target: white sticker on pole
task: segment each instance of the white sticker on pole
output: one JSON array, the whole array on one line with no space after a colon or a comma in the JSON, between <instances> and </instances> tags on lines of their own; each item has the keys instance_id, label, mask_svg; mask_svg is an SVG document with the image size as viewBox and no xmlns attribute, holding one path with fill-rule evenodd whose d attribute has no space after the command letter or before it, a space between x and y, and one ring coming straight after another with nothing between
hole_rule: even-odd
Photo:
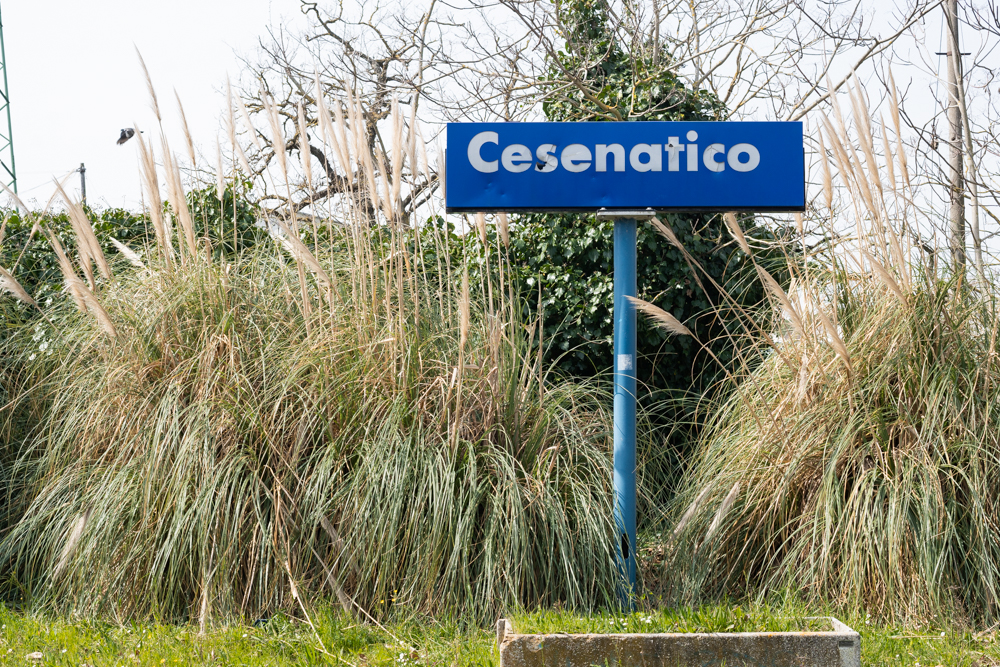
<instances>
[{"instance_id":1,"label":"white sticker on pole","mask_svg":"<svg viewBox=\"0 0 1000 667\"><path fill-rule=\"evenodd\" d=\"M617 365L617 369L620 371L626 371L633 370L633 358L631 354L620 354L616 356L618 360Z\"/></svg>"}]
</instances>

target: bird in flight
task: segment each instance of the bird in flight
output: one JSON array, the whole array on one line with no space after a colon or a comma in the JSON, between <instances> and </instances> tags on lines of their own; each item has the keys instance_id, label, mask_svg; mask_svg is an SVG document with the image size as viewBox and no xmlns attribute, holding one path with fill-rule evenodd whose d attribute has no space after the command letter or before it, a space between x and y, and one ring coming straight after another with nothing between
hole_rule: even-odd
<instances>
[{"instance_id":1,"label":"bird in flight","mask_svg":"<svg viewBox=\"0 0 1000 667\"><path fill-rule=\"evenodd\" d=\"M122 145L134 136L135 132L134 128L125 128L121 130L119 139L117 141L117 145Z\"/></svg>"}]
</instances>

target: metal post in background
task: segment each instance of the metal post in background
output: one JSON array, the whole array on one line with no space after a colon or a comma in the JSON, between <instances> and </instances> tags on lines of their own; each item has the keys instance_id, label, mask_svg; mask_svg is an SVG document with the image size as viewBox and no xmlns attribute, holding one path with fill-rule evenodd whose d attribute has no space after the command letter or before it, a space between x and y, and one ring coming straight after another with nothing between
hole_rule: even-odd
<instances>
[{"instance_id":1,"label":"metal post in background","mask_svg":"<svg viewBox=\"0 0 1000 667\"><path fill-rule=\"evenodd\" d=\"M0 96L0 178L17 194L17 182L12 134L12 127L7 78L7 65L4 48L2 18L0 18L0 69L2 73ZM5 117L6 127L1 123Z\"/></svg>"},{"instance_id":2,"label":"metal post in background","mask_svg":"<svg viewBox=\"0 0 1000 667\"><path fill-rule=\"evenodd\" d=\"M630 612L634 607L636 588L636 374L637 322L636 309L627 297L635 297L637 293L636 260L637 252L637 218L647 219L655 215L651 210L640 211L600 212L598 218L614 218L614 323L613 462L614 518L618 533L615 548L619 568L628 585L621 593L623 607Z\"/></svg>"},{"instance_id":3,"label":"metal post in background","mask_svg":"<svg viewBox=\"0 0 1000 667\"><path fill-rule=\"evenodd\" d=\"M81 162L81 164L77 171L80 173L81 185L81 197L82 205L86 206L87 202L86 193L85 172L86 172L85 164Z\"/></svg>"}]
</instances>

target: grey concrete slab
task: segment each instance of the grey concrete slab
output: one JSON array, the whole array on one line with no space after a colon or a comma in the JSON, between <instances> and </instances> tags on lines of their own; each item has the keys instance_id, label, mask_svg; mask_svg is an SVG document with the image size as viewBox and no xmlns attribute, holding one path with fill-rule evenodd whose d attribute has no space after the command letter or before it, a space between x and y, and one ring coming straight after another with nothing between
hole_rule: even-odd
<instances>
[{"instance_id":1,"label":"grey concrete slab","mask_svg":"<svg viewBox=\"0 0 1000 667\"><path fill-rule=\"evenodd\" d=\"M860 667L860 638L858 633L836 619L830 618L831 631L756 633L660 633L638 634L517 634L508 619L500 619L497 625L497 638L502 667Z\"/></svg>"}]
</instances>

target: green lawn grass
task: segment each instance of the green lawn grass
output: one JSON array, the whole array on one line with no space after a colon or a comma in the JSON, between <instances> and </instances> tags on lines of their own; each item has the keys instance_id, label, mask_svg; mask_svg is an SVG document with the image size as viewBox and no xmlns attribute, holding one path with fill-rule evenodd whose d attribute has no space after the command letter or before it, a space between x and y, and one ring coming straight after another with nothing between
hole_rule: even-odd
<instances>
[{"instance_id":1,"label":"green lawn grass","mask_svg":"<svg viewBox=\"0 0 1000 667\"><path fill-rule=\"evenodd\" d=\"M498 666L492 628L464 629L456 623L413 617L380 627L360 622L330 607L310 615L316 630L304 621L279 615L256 627L240 624L214 628L201 636L195 626L98 622L90 620L54 619L0 610L0 665L65 665L99 667L124 667L128 665L298 665L413 666L423 665ZM557 610L512 615L518 632L720 632L793 630L817 625L803 618L824 613L794 605L773 606L728 604L684 610L643 611L628 615L602 613L584 616ZM861 632L863 665L988 667L1000 665L1000 649L995 642L995 633L978 634L939 627L904 628L877 624L863 618L844 618L847 623ZM28 658L38 651L40 659Z\"/></svg>"}]
</instances>

